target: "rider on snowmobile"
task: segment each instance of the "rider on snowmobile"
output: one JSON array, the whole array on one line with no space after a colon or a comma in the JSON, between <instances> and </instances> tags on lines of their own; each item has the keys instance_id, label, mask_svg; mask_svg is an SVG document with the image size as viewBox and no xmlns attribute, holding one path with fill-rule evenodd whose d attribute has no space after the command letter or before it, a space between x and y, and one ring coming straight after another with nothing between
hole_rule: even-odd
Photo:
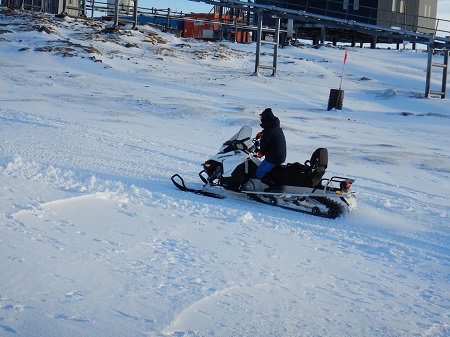
<instances>
[{"instance_id":1,"label":"rider on snowmobile","mask_svg":"<svg viewBox=\"0 0 450 337\"><path fill-rule=\"evenodd\" d=\"M280 121L273 113L271 108L266 108L260 115L261 124L260 125L264 130L256 135L258 139L260 136L260 148L258 154L258 158L265 156L264 160L260 164L256 172L256 179L262 180L266 174L278 165L282 164L286 159L287 152L285 136L281 127L280 126Z\"/></svg>"}]
</instances>

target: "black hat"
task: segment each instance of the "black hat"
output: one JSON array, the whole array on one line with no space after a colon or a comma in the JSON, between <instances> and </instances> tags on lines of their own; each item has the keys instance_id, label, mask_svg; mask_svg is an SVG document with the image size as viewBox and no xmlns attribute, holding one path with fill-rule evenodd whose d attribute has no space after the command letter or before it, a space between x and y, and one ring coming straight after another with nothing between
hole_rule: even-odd
<instances>
[{"instance_id":1,"label":"black hat","mask_svg":"<svg viewBox=\"0 0 450 337\"><path fill-rule=\"evenodd\" d=\"M273 116L273 113L271 108L267 108L261 113L260 114L261 117Z\"/></svg>"}]
</instances>

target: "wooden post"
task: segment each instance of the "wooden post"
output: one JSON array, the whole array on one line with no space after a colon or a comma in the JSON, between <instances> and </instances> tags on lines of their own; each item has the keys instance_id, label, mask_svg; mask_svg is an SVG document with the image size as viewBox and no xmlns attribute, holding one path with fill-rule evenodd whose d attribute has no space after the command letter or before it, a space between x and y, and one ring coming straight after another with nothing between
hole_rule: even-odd
<instances>
[{"instance_id":1,"label":"wooden post","mask_svg":"<svg viewBox=\"0 0 450 337\"><path fill-rule=\"evenodd\" d=\"M166 33L169 29L170 27L170 13L171 9L169 7L167 10L167 17L166 22L165 29Z\"/></svg>"}]
</instances>

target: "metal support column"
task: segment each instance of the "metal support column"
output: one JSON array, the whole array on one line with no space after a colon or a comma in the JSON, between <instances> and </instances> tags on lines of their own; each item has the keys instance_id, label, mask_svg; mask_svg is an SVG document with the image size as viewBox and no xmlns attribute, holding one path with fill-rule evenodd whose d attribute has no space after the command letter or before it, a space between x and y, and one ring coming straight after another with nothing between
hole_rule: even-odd
<instances>
[{"instance_id":1,"label":"metal support column","mask_svg":"<svg viewBox=\"0 0 450 337\"><path fill-rule=\"evenodd\" d=\"M278 53L279 46L280 32L280 18L276 18L275 20L275 24L274 43L273 41L274 47L273 65L273 69L272 76L277 76Z\"/></svg>"},{"instance_id":2,"label":"metal support column","mask_svg":"<svg viewBox=\"0 0 450 337\"><path fill-rule=\"evenodd\" d=\"M114 13L114 28L117 29L119 28L119 0L115 0Z\"/></svg>"},{"instance_id":3,"label":"metal support column","mask_svg":"<svg viewBox=\"0 0 450 337\"><path fill-rule=\"evenodd\" d=\"M62 17L67 16L67 0L63 0L62 5L62 11L59 16Z\"/></svg>"},{"instance_id":4,"label":"metal support column","mask_svg":"<svg viewBox=\"0 0 450 337\"><path fill-rule=\"evenodd\" d=\"M254 75L259 76L260 58L261 45L262 35L263 13L262 11L258 11L257 16L258 23L257 24L257 33L256 50L255 69Z\"/></svg>"},{"instance_id":5,"label":"metal support column","mask_svg":"<svg viewBox=\"0 0 450 337\"><path fill-rule=\"evenodd\" d=\"M446 86L448 77L449 61L450 54L450 50L445 50L445 54L444 59L445 68L443 71L442 91L444 93L442 97L441 95L441 98L445 98L446 94Z\"/></svg>"},{"instance_id":6,"label":"metal support column","mask_svg":"<svg viewBox=\"0 0 450 337\"><path fill-rule=\"evenodd\" d=\"M80 15L82 17L87 18L87 0L79 0L82 2L81 7L82 9Z\"/></svg>"},{"instance_id":7,"label":"metal support column","mask_svg":"<svg viewBox=\"0 0 450 337\"><path fill-rule=\"evenodd\" d=\"M321 44L325 44L326 30L325 26L323 24L320 28L320 42Z\"/></svg>"},{"instance_id":8,"label":"metal support column","mask_svg":"<svg viewBox=\"0 0 450 337\"><path fill-rule=\"evenodd\" d=\"M134 0L133 17L133 25L132 29L137 29L138 13L138 0Z\"/></svg>"},{"instance_id":9,"label":"metal support column","mask_svg":"<svg viewBox=\"0 0 450 337\"><path fill-rule=\"evenodd\" d=\"M166 19L165 30L163 31L167 32L169 31L170 25L170 16L171 10L169 7L167 10L167 15Z\"/></svg>"},{"instance_id":10,"label":"metal support column","mask_svg":"<svg viewBox=\"0 0 450 337\"><path fill-rule=\"evenodd\" d=\"M427 46L428 57L427 68L426 78L425 91L425 97L428 97L430 93L431 80L432 64L434 48L434 37L431 33L429 40L429 42Z\"/></svg>"}]
</instances>

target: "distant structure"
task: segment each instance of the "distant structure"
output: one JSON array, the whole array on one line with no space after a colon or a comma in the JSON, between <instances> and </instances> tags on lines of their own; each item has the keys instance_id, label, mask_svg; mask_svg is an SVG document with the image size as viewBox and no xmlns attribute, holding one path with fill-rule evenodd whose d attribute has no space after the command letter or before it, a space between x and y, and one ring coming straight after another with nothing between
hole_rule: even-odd
<instances>
[{"instance_id":1,"label":"distant structure","mask_svg":"<svg viewBox=\"0 0 450 337\"><path fill-rule=\"evenodd\" d=\"M375 31L370 34L362 34L356 30L351 29L351 23L355 22L361 25L368 25L425 34L435 34L437 23L436 17L438 0L313 0L254 0L255 5L270 7L284 8L291 13L295 12L302 13L310 13L316 17L310 21L307 15L303 15L294 21L293 27L296 38L313 39L313 44L324 43L325 39L332 40L334 45L338 42L351 42L353 47L358 43L370 43L373 49L377 43L396 43L398 49L403 40L395 38L395 34L385 35L377 35ZM340 25L333 24L332 19L340 20ZM264 23L271 24L270 18L265 18ZM348 22L347 28L341 23ZM316 20L322 16L325 20Z\"/></svg>"},{"instance_id":2,"label":"distant structure","mask_svg":"<svg viewBox=\"0 0 450 337\"><path fill-rule=\"evenodd\" d=\"M128 12L133 12L134 2L133 0L118 0L117 3L118 8L123 11ZM114 15L116 3L116 0L107 0L107 9L108 7L107 15L111 16Z\"/></svg>"},{"instance_id":3,"label":"distant structure","mask_svg":"<svg viewBox=\"0 0 450 337\"><path fill-rule=\"evenodd\" d=\"M0 0L0 3L10 8L31 10L40 11L52 14L60 14L64 13L68 15L76 17L81 16L85 16L86 10L86 1L78 0Z\"/></svg>"},{"instance_id":4,"label":"distant structure","mask_svg":"<svg viewBox=\"0 0 450 337\"><path fill-rule=\"evenodd\" d=\"M438 0L336 0L317 0L313 1L309 0L255 0L255 3L302 11L332 17L380 26L387 27L399 27L403 29L424 33L430 33L434 32L436 22L437 6Z\"/></svg>"},{"instance_id":5,"label":"distant structure","mask_svg":"<svg viewBox=\"0 0 450 337\"><path fill-rule=\"evenodd\" d=\"M219 12L213 12L215 13L201 14L192 13L190 14L185 14L184 19L183 37L188 38L194 38L210 40L222 40L220 39L233 40L236 42L245 43L249 42L251 34L248 30L240 30L232 28L236 25L241 24L245 24L243 16L234 14L232 13L225 15Z\"/></svg>"}]
</instances>

